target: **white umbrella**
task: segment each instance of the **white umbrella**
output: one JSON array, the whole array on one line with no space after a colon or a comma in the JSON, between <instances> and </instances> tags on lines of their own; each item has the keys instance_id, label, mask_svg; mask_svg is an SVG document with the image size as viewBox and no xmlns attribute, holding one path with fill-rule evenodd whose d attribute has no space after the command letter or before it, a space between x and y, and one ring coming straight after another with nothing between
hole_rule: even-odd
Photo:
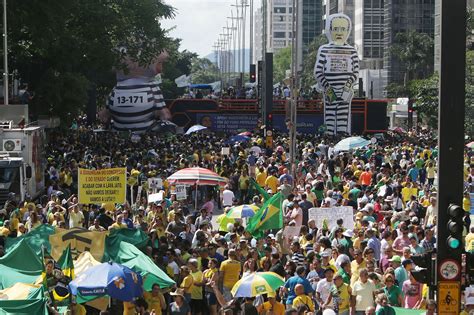
<instances>
[{"instance_id":1,"label":"white umbrella","mask_svg":"<svg viewBox=\"0 0 474 315\"><path fill-rule=\"evenodd\" d=\"M200 125L195 125L191 127L190 127L185 134L188 135L194 132L196 132L202 130L207 129L207 127Z\"/></svg>"},{"instance_id":2,"label":"white umbrella","mask_svg":"<svg viewBox=\"0 0 474 315\"><path fill-rule=\"evenodd\" d=\"M371 142L368 140L358 136L356 137L350 137L342 140L335 145L334 149L336 152L353 150L359 148L361 148L370 144Z\"/></svg>"}]
</instances>

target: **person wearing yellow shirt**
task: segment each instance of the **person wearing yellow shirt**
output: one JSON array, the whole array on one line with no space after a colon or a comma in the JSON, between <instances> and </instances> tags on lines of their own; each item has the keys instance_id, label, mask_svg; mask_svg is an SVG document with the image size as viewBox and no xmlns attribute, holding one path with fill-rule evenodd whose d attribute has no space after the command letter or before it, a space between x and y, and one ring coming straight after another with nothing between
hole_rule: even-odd
<instances>
[{"instance_id":1,"label":"person wearing yellow shirt","mask_svg":"<svg viewBox=\"0 0 474 315\"><path fill-rule=\"evenodd\" d=\"M209 268L203 272L203 281L205 285L205 301L207 306L209 307L210 315L217 315L217 299L213 289L211 286L212 283L218 283L218 270L217 268L218 264L218 260L212 257L209 261Z\"/></svg>"},{"instance_id":2,"label":"person wearing yellow shirt","mask_svg":"<svg viewBox=\"0 0 474 315\"><path fill-rule=\"evenodd\" d=\"M152 290L153 291L149 292L144 291L143 296L148 305L147 311L152 312L150 311L154 310L156 315L161 315L163 310L166 310L166 303L164 297L158 284L156 284L156 283L152 285Z\"/></svg>"},{"instance_id":3,"label":"person wearing yellow shirt","mask_svg":"<svg viewBox=\"0 0 474 315\"><path fill-rule=\"evenodd\" d=\"M222 279L223 289L223 295L229 302L232 298L231 290L235 283L239 280L242 268L241 263L237 259L236 251L234 249L230 249L228 253L229 259L222 262L220 267L221 275L220 279Z\"/></svg>"},{"instance_id":4,"label":"person wearing yellow shirt","mask_svg":"<svg viewBox=\"0 0 474 315\"><path fill-rule=\"evenodd\" d=\"M301 284L297 284L294 289L296 296L293 301L292 306L292 307L296 309L300 306L305 306L310 310L308 311L314 312L315 308L314 303L311 298L307 295L305 294L305 290L303 285Z\"/></svg>"},{"instance_id":5,"label":"person wearing yellow shirt","mask_svg":"<svg viewBox=\"0 0 474 315\"><path fill-rule=\"evenodd\" d=\"M127 228L127 226L124 222L123 224L123 214L122 216L121 214L117 216L116 220L109 228L109 230L116 229L122 229Z\"/></svg>"},{"instance_id":6,"label":"person wearing yellow shirt","mask_svg":"<svg viewBox=\"0 0 474 315\"><path fill-rule=\"evenodd\" d=\"M192 277L190 269L186 266L182 266L181 269L181 276L183 280L182 281L179 288L183 289L184 293L184 297L187 303L189 303L191 299L191 291L193 284L193 277Z\"/></svg>"},{"instance_id":7,"label":"person wearing yellow shirt","mask_svg":"<svg viewBox=\"0 0 474 315\"><path fill-rule=\"evenodd\" d=\"M256 307L259 314L263 315L264 314L283 315L285 314L285 306L281 303L276 300L276 296L275 292L267 293L268 301Z\"/></svg>"},{"instance_id":8,"label":"person wearing yellow shirt","mask_svg":"<svg viewBox=\"0 0 474 315\"><path fill-rule=\"evenodd\" d=\"M137 314L135 304L131 301L124 301L123 304L123 315L135 315Z\"/></svg>"},{"instance_id":9,"label":"person wearing yellow shirt","mask_svg":"<svg viewBox=\"0 0 474 315\"><path fill-rule=\"evenodd\" d=\"M355 250L354 251L354 258L355 258L351 263L351 288L359 278L360 270L365 269L366 267L366 262L363 257L361 250L357 249Z\"/></svg>"},{"instance_id":10,"label":"person wearing yellow shirt","mask_svg":"<svg viewBox=\"0 0 474 315\"><path fill-rule=\"evenodd\" d=\"M2 227L0 227L0 236L5 238L9 236L11 231L10 230L10 222L9 220L5 220Z\"/></svg>"},{"instance_id":11,"label":"person wearing yellow shirt","mask_svg":"<svg viewBox=\"0 0 474 315\"><path fill-rule=\"evenodd\" d=\"M195 259L190 259L188 262L188 266L190 269L191 273L190 273L193 278L193 284L191 288L191 302L189 303L191 310L192 314L201 315L205 308L203 297L203 292L202 287L204 286L203 279L203 273L198 268L198 261Z\"/></svg>"},{"instance_id":12,"label":"person wearing yellow shirt","mask_svg":"<svg viewBox=\"0 0 474 315\"><path fill-rule=\"evenodd\" d=\"M465 237L465 249L467 252L474 253L474 227L471 227L470 229L470 233L468 233Z\"/></svg>"},{"instance_id":13,"label":"person wearing yellow shirt","mask_svg":"<svg viewBox=\"0 0 474 315\"><path fill-rule=\"evenodd\" d=\"M260 166L258 169L256 179L256 181L262 188L263 186L264 188L267 177L267 173L264 168L265 167Z\"/></svg>"},{"instance_id":14,"label":"person wearing yellow shirt","mask_svg":"<svg viewBox=\"0 0 474 315\"><path fill-rule=\"evenodd\" d=\"M465 212L469 213L471 208L470 196L468 192L464 192L463 199L463 205L462 207Z\"/></svg>"},{"instance_id":15,"label":"person wearing yellow shirt","mask_svg":"<svg viewBox=\"0 0 474 315\"><path fill-rule=\"evenodd\" d=\"M227 217L227 213L230 211L231 207L225 207L224 209L224 213L220 215L216 218L216 223L217 223L219 227L218 230L219 232L228 233L229 231L227 228L227 227L229 223L234 224L236 222L234 218L229 218Z\"/></svg>"},{"instance_id":16,"label":"person wearing yellow shirt","mask_svg":"<svg viewBox=\"0 0 474 315\"><path fill-rule=\"evenodd\" d=\"M265 182L265 186L267 186L269 190L270 188L272 192L275 193L277 192L277 188L279 183L277 178L273 175L275 174L272 174L266 178Z\"/></svg>"}]
</instances>

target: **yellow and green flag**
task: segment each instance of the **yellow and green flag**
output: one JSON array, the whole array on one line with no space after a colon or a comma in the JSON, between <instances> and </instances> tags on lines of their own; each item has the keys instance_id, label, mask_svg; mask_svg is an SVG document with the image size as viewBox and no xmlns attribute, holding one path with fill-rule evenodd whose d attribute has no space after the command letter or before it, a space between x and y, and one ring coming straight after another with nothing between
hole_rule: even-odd
<instances>
[{"instance_id":1,"label":"yellow and green flag","mask_svg":"<svg viewBox=\"0 0 474 315\"><path fill-rule=\"evenodd\" d=\"M74 267L73 260L71 252L71 247L69 244L63 252L57 263L57 265L61 270L64 276L68 278L69 281L74 279L75 276L74 271ZM64 283L58 283L52 292L53 294L54 301L58 302L62 302L70 297L70 293L64 294L68 291Z\"/></svg>"},{"instance_id":2,"label":"yellow and green flag","mask_svg":"<svg viewBox=\"0 0 474 315\"><path fill-rule=\"evenodd\" d=\"M279 229L283 227L283 215L281 207L282 202L283 198L280 191L265 202L262 206L249 221L246 228L249 233L254 237L259 238L263 236L265 231L273 229Z\"/></svg>"}]
</instances>

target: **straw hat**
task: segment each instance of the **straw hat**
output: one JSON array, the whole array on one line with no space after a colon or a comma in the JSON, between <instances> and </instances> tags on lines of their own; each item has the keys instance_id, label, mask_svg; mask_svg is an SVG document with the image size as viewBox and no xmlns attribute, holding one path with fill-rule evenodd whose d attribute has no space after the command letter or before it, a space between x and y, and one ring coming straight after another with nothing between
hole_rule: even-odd
<instances>
[{"instance_id":1,"label":"straw hat","mask_svg":"<svg viewBox=\"0 0 474 315\"><path fill-rule=\"evenodd\" d=\"M173 292L170 292L170 295L173 296L181 296L184 300L184 290L179 288L177 289Z\"/></svg>"}]
</instances>

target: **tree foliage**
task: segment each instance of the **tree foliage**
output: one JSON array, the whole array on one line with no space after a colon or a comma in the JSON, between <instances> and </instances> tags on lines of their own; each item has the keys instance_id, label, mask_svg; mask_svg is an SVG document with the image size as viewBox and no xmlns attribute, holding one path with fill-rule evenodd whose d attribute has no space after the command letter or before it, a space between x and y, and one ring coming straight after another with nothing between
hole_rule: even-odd
<instances>
[{"instance_id":1,"label":"tree foliage","mask_svg":"<svg viewBox=\"0 0 474 315\"><path fill-rule=\"evenodd\" d=\"M292 55L292 48L291 46L287 46L287 47L280 49L276 54L274 58L273 81L273 82L277 83L282 82L286 77L286 71L291 69Z\"/></svg>"},{"instance_id":2,"label":"tree foliage","mask_svg":"<svg viewBox=\"0 0 474 315\"><path fill-rule=\"evenodd\" d=\"M406 66L405 83L414 79L422 79L427 77L432 74L433 69L434 47L434 42L432 37L425 33L420 33L412 29L411 31L398 33L395 38L395 43L392 47L391 52Z\"/></svg>"},{"instance_id":3,"label":"tree foliage","mask_svg":"<svg viewBox=\"0 0 474 315\"><path fill-rule=\"evenodd\" d=\"M45 1L24 0L20 1L9 1L8 12L9 25L8 25L10 68L17 70L22 81L29 84L30 89L36 93L29 110L36 114L43 113L69 113L74 114L82 110L87 102L86 94L90 88L97 88L100 94L110 90L115 83L113 68L123 67L124 51L118 48L126 47L128 56L142 64L146 64L161 51L166 48L169 41L166 32L160 27L159 20L173 16L173 9L161 0L125 0L121 1L107 0L71 0L65 1L57 0Z\"/></svg>"},{"instance_id":4,"label":"tree foliage","mask_svg":"<svg viewBox=\"0 0 474 315\"><path fill-rule=\"evenodd\" d=\"M215 82L219 80L219 70L216 65L209 60L210 59L205 58L193 57L191 65L191 78L193 84L207 84Z\"/></svg>"},{"instance_id":5,"label":"tree foliage","mask_svg":"<svg viewBox=\"0 0 474 315\"><path fill-rule=\"evenodd\" d=\"M313 40L307 47L307 53L303 61L303 67L301 77L301 85L303 89L307 90L316 83L314 76L314 66L316 62L317 56L318 51L320 46L328 43L327 37L324 35L320 35Z\"/></svg>"},{"instance_id":6,"label":"tree foliage","mask_svg":"<svg viewBox=\"0 0 474 315\"><path fill-rule=\"evenodd\" d=\"M185 91L185 88L178 88L174 80L182 75L190 75L192 66L192 61L197 58L197 54L190 52L186 50L180 52L179 49L180 43L180 39L175 39L167 50L170 56L166 62L163 67L163 72L161 76L162 80L161 86L165 99L174 99L179 97L183 95Z\"/></svg>"}]
</instances>

